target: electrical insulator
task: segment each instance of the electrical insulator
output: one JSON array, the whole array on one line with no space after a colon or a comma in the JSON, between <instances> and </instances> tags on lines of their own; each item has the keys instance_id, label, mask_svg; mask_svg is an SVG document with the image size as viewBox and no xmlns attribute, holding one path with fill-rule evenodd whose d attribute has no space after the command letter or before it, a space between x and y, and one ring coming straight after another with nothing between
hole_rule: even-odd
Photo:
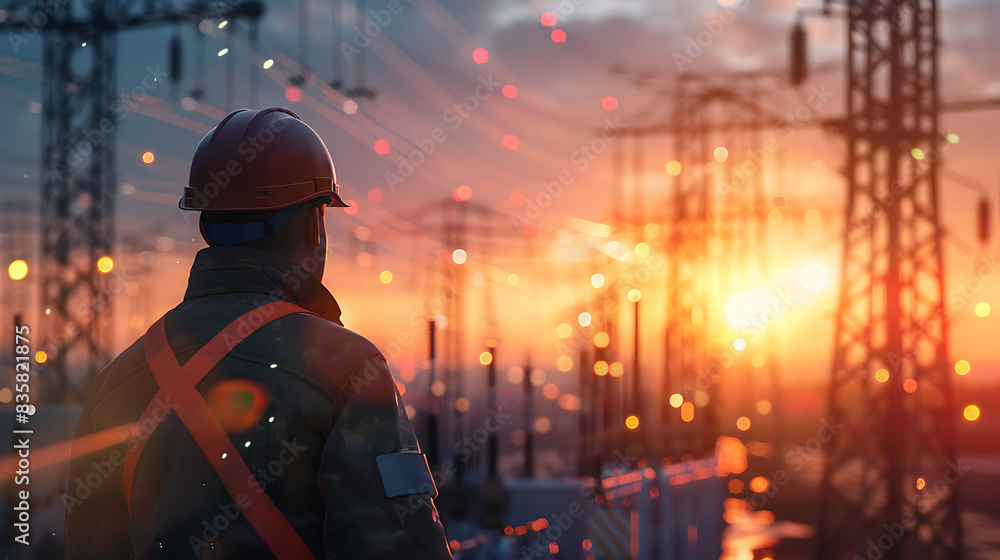
<instances>
[{"instance_id":1,"label":"electrical insulator","mask_svg":"<svg viewBox=\"0 0 1000 560\"><path fill-rule=\"evenodd\" d=\"M989 241L990 233L989 204L988 200L984 197L979 200L978 215L978 230L980 242L984 244Z\"/></svg>"},{"instance_id":2,"label":"electrical insulator","mask_svg":"<svg viewBox=\"0 0 1000 560\"><path fill-rule=\"evenodd\" d=\"M179 82L181 80L182 62L182 45L179 36L174 36L171 40L169 49L170 65L170 79L175 82Z\"/></svg>"},{"instance_id":3,"label":"electrical insulator","mask_svg":"<svg viewBox=\"0 0 1000 560\"><path fill-rule=\"evenodd\" d=\"M804 82L807 77L807 40L806 31L801 20L798 20L793 29L791 35L790 80L793 85L798 85Z\"/></svg>"}]
</instances>

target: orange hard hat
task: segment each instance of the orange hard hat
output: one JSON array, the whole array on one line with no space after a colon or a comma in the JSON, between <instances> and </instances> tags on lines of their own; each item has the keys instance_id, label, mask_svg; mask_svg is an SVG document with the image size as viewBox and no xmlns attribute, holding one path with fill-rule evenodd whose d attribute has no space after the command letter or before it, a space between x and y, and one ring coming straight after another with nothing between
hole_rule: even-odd
<instances>
[{"instance_id":1,"label":"orange hard hat","mask_svg":"<svg viewBox=\"0 0 1000 560\"><path fill-rule=\"evenodd\" d=\"M329 151L317 133L287 108L273 107L256 111L241 109L230 113L202 139L192 159L188 185L179 203L180 209L207 211L254 211L283 209L321 198L329 198L328 206L349 207L339 195L335 169Z\"/></svg>"}]
</instances>

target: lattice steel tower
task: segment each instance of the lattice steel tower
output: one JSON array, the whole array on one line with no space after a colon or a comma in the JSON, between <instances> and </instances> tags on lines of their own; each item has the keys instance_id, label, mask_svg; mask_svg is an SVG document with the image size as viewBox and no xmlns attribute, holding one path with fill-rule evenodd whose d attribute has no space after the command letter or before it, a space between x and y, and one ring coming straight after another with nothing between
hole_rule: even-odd
<instances>
[{"instance_id":1,"label":"lattice steel tower","mask_svg":"<svg viewBox=\"0 0 1000 560\"><path fill-rule=\"evenodd\" d=\"M938 162L945 137L939 128L937 7L935 0L853 0L848 3L848 66L846 134L848 189L843 256L830 393L829 420L844 426L828 441L817 540L817 559L863 557L874 544L885 560L960 558L963 551L954 470L956 409L949 371L938 183Z\"/></svg>"},{"instance_id":2,"label":"lattice steel tower","mask_svg":"<svg viewBox=\"0 0 1000 560\"><path fill-rule=\"evenodd\" d=\"M255 45L257 24L264 6L255 0L228 2L195 2L180 8L160 1L81 0L44 4L18 0L5 5L6 17L0 27L12 29L9 38L16 49L34 38L40 28L44 38L42 104L41 252L43 260L41 287L42 305L48 309L44 322L45 344L48 400L58 402L72 397L74 382L66 377L71 363L87 382L108 362L112 327L111 302L117 294L112 274L101 274L95 265L100 257L112 254L115 234L114 199L116 184L115 152L117 131L121 120L116 81L117 33L123 30L171 23L198 22L205 20L250 20L251 45Z\"/></svg>"}]
</instances>

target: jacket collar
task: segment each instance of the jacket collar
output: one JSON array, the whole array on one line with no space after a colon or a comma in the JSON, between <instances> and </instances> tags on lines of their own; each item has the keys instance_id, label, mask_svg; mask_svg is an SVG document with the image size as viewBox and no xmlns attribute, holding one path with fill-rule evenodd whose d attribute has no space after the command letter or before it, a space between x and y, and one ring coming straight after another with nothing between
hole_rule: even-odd
<instances>
[{"instance_id":1,"label":"jacket collar","mask_svg":"<svg viewBox=\"0 0 1000 560\"><path fill-rule=\"evenodd\" d=\"M286 257L267 250L236 246L232 247L208 247L198 252L191 270L188 286L184 296L184 301L207 296L237 293L254 293L267 295L272 300L289 301L341 326L341 309L331 293L310 273Z\"/></svg>"}]
</instances>

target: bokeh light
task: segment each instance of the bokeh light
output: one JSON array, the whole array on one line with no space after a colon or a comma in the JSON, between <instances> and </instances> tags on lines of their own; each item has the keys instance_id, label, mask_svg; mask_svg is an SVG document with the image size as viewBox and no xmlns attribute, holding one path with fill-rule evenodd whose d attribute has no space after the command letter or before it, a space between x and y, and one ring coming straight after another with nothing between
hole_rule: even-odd
<instances>
[{"instance_id":1,"label":"bokeh light","mask_svg":"<svg viewBox=\"0 0 1000 560\"><path fill-rule=\"evenodd\" d=\"M713 152L714 159L719 163L724 163L728 158L729 152L725 147L719 146Z\"/></svg>"},{"instance_id":2,"label":"bokeh light","mask_svg":"<svg viewBox=\"0 0 1000 560\"><path fill-rule=\"evenodd\" d=\"M147 164L151 164L155 161L155 156L152 151L147 151L142 154L141 158L143 163Z\"/></svg>"},{"instance_id":3,"label":"bokeh light","mask_svg":"<svg viewBox=\"0 0 1000 560\"><path fill-rule=\"evenodd\" d=\"M682 394L677 393L673 393L669 398L669 404L674 408L680 408L684 402Z\"/></svg>"},{"instance_id":4,"label":"bokeh light","mask_svg":"<svg viewBox=\"0 0 1000 560\"><path fill-rule=\"evenodd\" d=\"M608 333L602 331L595 334L593 339L596 347L601 348L606 348L610 342L610 338Z\"/></svg>"},{"instance_id":5,"label":"bokeh light","mask_svg":"<svg viewBox=\"0 0 1000 560\"><path fill-rule=\"evenodd\" d=\"M666 164L666 172L671 176L676 176L680 174L682 170L682 165L678 160L672 160Z\"/></svg>"},{"instance_id":6,"label":"bokeh light","mask_svg":"<svg viewBox=\"0 0 1000 560\"><path fill-rule=\"evenodd\" d=\"M572 334L573 330L571 326L567 323L560 323L556 328L556 333L559 338L564 339L569 338Z\"/></svg>"},{"instance_id":7,"label":"bokeh light","mask_svg":"<svg viewBox=\"0 0 1000 560\"><path fill-rule=\"evenodd\" d=\"M560 29L556 29L551 32L551 38L554 43L565 43L566 41L567 35L565 31Z\"/></svg>"},{"instance_id":8,"label":"bokeh light","mask_svg":"<svg viewBox=\"0 0 1000 560\"><path fill-rule=\"evenodd\" d=\"M108 256L103 256L98 259L96 264L99 272L103 273L107 273L111 271L114 267L114 262L112 258Z\"/></svg>"},{"instance_id":9,"label":"bokeh light","mask_svg":"<svg viewBox=\"0 0 1000 560\"><path fill-rule=\"evenodd\" d=\"M979 418L981 413L980 409L977 405L971 404L966 406L963 412L964 418L969 421L974 421Z\"/></svg>"},{"instance_id":10,"label":"bokeh light","mask_svg":"<svg viewBox=\"0 0 1000 560\"><path fill-rule=\"evenodd\" d=\"M13 280L21 280L25 278L28 272L28 266L25 260L18 259L11 262L8 267L8 275Z\"/></svg>"},{"instance_id":11,"label":"bokeh light","mask_svg":"<svg viewBox=\"0 0 1000 560\"><path fill-rule=\"evenodd\" d=\"M637 428L639 424L639 418L634 415L630 415L625 419L625 424L627 428L633 430Z\"/></svg>"},{"instance_id":12,"label":"bokeh light","mask_svg":"<svg viewBox=\"0 0 1000 560\"><path fill-rule=\"evenodd\" d=\"M473 60L477 64L484 64L488 62L489 58L489 53L486 48L479 47L474 50L472 54Z\"/></svg>"},{"instance_id":13,"label":"bokeh light","mask_svg":"<svg viewBox=\"0 0 1000 560\"><path fill-rule=\"evenodd\" d=\"M391 146L388 140L384 139L379 139L374 142L373 147L376 154L381 155L387 155L390 151Z\"/></svg>"},{"instance_id":14,"label":"bokeh light","mask_svg":"<svg viewBox=\"0 0 1000 560\"><path fill-rule=\"evenodd\" d=\"M578 315L578 322L581 327L588 327L592 322L592 317L590 313L586 312L583 312Z\"/></svg>"},{"instance_id":15,"label":"bokeh light","mask_svg":"<svg viewBox=\"0 0 1000 560\"><path fill-rule=\"evenodd\" d=\"M827 285L829 277L827 269L822 265L818 263L809 263L803 267L800 273L800 281L803 287L810 291L820 291Z\"/></svg>"},{"instance_id":16,"label":"bokeh light","mask_svg":"<svg viewBox=\"0 0 1000 560\"><path fill-rule=\"evenodd\" d=\"M979 317L984 318L990 315L991 307L989 303L985 302L978 302L975 307L975 314Z\"/></svg>"},{"instance_id":17,"label":"bokeh light","mask_svg":"<svg viewBox=\"0 0 1000 560\"><path fill-rule=\"evenodd\" d=\"M603 274L597 273L591 276L591 284L595 289L603 287L605 282L605 278Z\"/></svg>"},{"instance_id":18,"label":"bokeh light","mask_svg":"<svg viewBox=\"0 0 1000 560\"><path fill-rule=\"evenodd\" d=\"M881 368L876 371L875 376L876 380L881 383L885 383L889 378L889 373L887 369Z\"/></svg>"},{"instance_id":19,"label":"bokeh light","mask_svg":"<svg viewBox=\"0 0 1000 560\"><path fill-rule=\"evenodd\" d=\"M618 99L612 96L607 96L602 99L601 103L602 109L609 111L616 110L618 106Z\"/></svg>"},{"instance_id":20,"label":"bokeh light","mask_svg":"<svg viewBox=\"0 0 1000 560\"><path fill-rule=\"evenodd\" d=\"M741 416L743 417L738 418L736 422L736 427L741 431L746 431L750 429L751 423L750 419L745 416Z\"/></svg>"},{"instance_id":21,"label":"bokeh light","mask_svg":"<svg viewBox=\"0 0 1000 560\"><path fill-rule=\"evenodd\" d=\"M969 373L971 369L971 363L963 359L956 362L954 368L956 373L960 375L965 375Z\"/></svg>"},{"instance_id":22,"label":"bokeh light","mask_svg":"<svg viewBox=\"0 0 1000 560\"><path fill-rule=\"evenodd\" d=\"M453 251L452 258L453 262L460 265L465 263L467 259L467 254L465 250L461 249L457 249Z\"/></svg>"}]
</instances>

